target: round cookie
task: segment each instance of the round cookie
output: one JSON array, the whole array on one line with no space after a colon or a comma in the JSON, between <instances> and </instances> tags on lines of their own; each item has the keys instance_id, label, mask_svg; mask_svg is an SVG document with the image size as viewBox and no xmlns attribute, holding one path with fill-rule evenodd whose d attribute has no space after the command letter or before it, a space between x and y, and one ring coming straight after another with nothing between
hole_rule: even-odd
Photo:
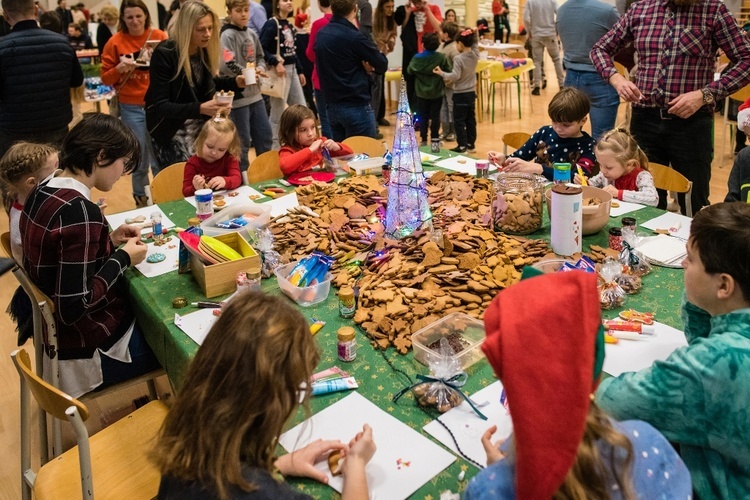
<instances>
[{"instance_id":1,"label":"round cookie","mask_svg":"<svg viewBox=\"0 0 750 500\"><path fill-rule=\"evenodd\" d=\"M147 257L146 261L149 263L158 263L163 261L166 259L166 255L162 253L157 252L152 254Z\"/></svg>"}]
</instances>

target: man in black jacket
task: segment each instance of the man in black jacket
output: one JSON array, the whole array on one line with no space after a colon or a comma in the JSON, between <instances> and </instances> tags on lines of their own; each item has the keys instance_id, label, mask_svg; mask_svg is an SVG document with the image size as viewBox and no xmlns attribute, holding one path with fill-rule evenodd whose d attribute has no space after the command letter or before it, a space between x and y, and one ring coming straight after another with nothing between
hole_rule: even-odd
<instances>
[{"instance_id":1,"label":"man in black jacket","mask_svg":"<svg viewBox=\"0 0 750 500\"><path fill-rule=\"evenodd\" d=\"M34 0L2 0L2 8L11 28L11 33L0 39L0 157L15 142L23 140L50 143L59 145L67 132L69 123L72 119L72 110L70 98L70 88L83 85L83 74L75 53L63 35L44 30L36 24Z\"/></svg>"},{"instance_id":2,"label":"man in black jacket","mask_svg":"<svg viewBox=\"0 0 750 500\"><path fill-rule=\"evenodd\" d=\"M67 26L73 22L72 12L67 8L66 4L66 0L58 0L58 6L55 10L61 18L62 22L62 29L61 33L63 34L67 33Z\"/></svg>"}]
</instances>

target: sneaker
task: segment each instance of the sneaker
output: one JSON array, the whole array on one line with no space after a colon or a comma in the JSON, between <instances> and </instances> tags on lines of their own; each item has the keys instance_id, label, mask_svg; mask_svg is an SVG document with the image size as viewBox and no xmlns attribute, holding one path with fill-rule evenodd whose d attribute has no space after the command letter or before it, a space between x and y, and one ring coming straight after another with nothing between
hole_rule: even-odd
<instances>
[{"instance_id":1,"label":"sneaker","mask_svg":"<svg viewBox=\"0 0 750 500\"><path fill-rule=\"evenodd\" d=\"M136 207L137 208L146 207L148 204L148 197L145 195L137 195L133 195L135 201Z\"/></svg>"},{"instance_id":2,"label":"sneaker","mask_svg":"<svg viewBox=\"0 0 750 500\"><path fill-rule=\"evenodd\" d=\"M542 85L542 89L546 89L547 85L547 80L545 79L543 79Z\"/></svg>"},{"instance_id":3,"label":"sneaker","mask_svg":"<svg viewBox=\"0 0 750 500\"><path fill-rule=\"evenodd\" d=\"M474 145L472 143L471 145L467 145L466 151L470 153L476 153L476 149Z\"/></svg>"},{"instance_id":4,"label":"sneaker","mask_svg":"<svg viewBox=\"0 0 750 500\"><path fill-rule=\"evenodd\" d=\"M444 140L450 142L455 142L456 140L456 135L453 133L451 133L447 135Z\"/></svg>"},{"instance_id":5,"label":"sneaker","mask_svg":"<svg viewBox=\"0 0 750 500\"><path fill-rule=\"evenodd\" d=\"M467 149L466 147L457 146L457 147L450 149L450 151L458 153L464 153L468 150Z\"/></svg>"},{"instance_id":6,"label":"sneaker","mask_svg":"<svg viewBox=\"0 0 750 500\"><path fill-rule=\"evenodd\" d=\"M384 118L382 118L377 121L377 123L378 125L383 126L390 126L390 122Z\"/></svg>"},{"instance_id":7,"label":"sneaker","mask_svg":"<svg viewBox=\"0 0 750 500\"><path fill-rule=\"evenodd\" d=\"M428 145L428 142L426 140L422 140L420 143L420 147L424 147Z\"/></svg>"},{"instance_id":8,"label":"sneaker","mask_svg":"<svg viewBox=\"0 0 750 500\"><path fill-rule=\"evenodd\" d=\"M534 87L531 92L531 95L538 96L540 95L540 91L539 87Z\"/></svg>"},{"instance_id":9,"label":"sneaker","mask_svg":"<svg viewBox=\"0 0 750 500\"><path fill-rule=\"evenodd\" d=\"M375 137L373 137L377 140L380 140L384 138L384 135L378 131L377 130Z\"/></svg>"}]
</instances>

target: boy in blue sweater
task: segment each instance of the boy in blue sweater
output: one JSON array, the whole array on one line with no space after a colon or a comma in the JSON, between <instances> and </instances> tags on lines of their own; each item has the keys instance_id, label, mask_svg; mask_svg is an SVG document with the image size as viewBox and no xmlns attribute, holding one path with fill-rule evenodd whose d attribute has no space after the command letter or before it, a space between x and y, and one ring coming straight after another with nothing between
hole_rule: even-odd
<instances>
[{"instance_id":1,"label":"boy in blue sweater","mask_svg":"<svg viewBox=\"0 0 750 500\"><path fill-rule=\"evenodd\" d=\"M518 172L544 175L549 181L553 180L553 163L571 163L571 183L576 172L576 165L581 166L586 174L590 174L595 161L593 149L595 141L582 128L586 121L591 106L588 97L580 91L571 87L565 87L554 96L548 107L548 113L553 125L544 126L534 133L524 145L506 158L502 153L495 151L488 151L489 160L502 166L502 172Z\"/></svg>"},{"instance_id":2,"label":"boy in blue sweater","mask_svg":"<svg viewBox=\"0 0 750 500\"><path fill-rule=\"evenodd\" d=\"M686 257L683 263L686 301L683 307L684 330L688 345L673 352L667 359L639 372L626 373L603 381L595 394L598 405L615 419L640 419L651 423L671 442L679 444L680 453L690 472L697 498L750 498L750 428L747 424L750 404L750 255L750 203L730 202L708 206L697 213L692 222Z\"/></svg>"}]
</instances>

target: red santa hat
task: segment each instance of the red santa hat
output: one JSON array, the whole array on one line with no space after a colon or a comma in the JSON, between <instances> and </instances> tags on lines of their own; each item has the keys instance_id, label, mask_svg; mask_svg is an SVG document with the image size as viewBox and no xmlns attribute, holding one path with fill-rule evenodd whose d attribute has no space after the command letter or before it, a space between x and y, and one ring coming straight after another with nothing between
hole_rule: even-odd
<instances>
[{"instance_id":1,"label":"red santa hat","mask_svg":"<svg viewBox=\"0 0 750 500\"><path fill-rule=\"evenodd\" d=\"M550 498L560 486L576 459L578 446L583 436L590 400L603 360L603 342L596 275L579 271L538 275L524 280L500 293L491 303L485 314L486 339L482 348L506 392L514 428L516 455L516 475L517 499L524 500Z\"/></svg>"}]
</instances>

